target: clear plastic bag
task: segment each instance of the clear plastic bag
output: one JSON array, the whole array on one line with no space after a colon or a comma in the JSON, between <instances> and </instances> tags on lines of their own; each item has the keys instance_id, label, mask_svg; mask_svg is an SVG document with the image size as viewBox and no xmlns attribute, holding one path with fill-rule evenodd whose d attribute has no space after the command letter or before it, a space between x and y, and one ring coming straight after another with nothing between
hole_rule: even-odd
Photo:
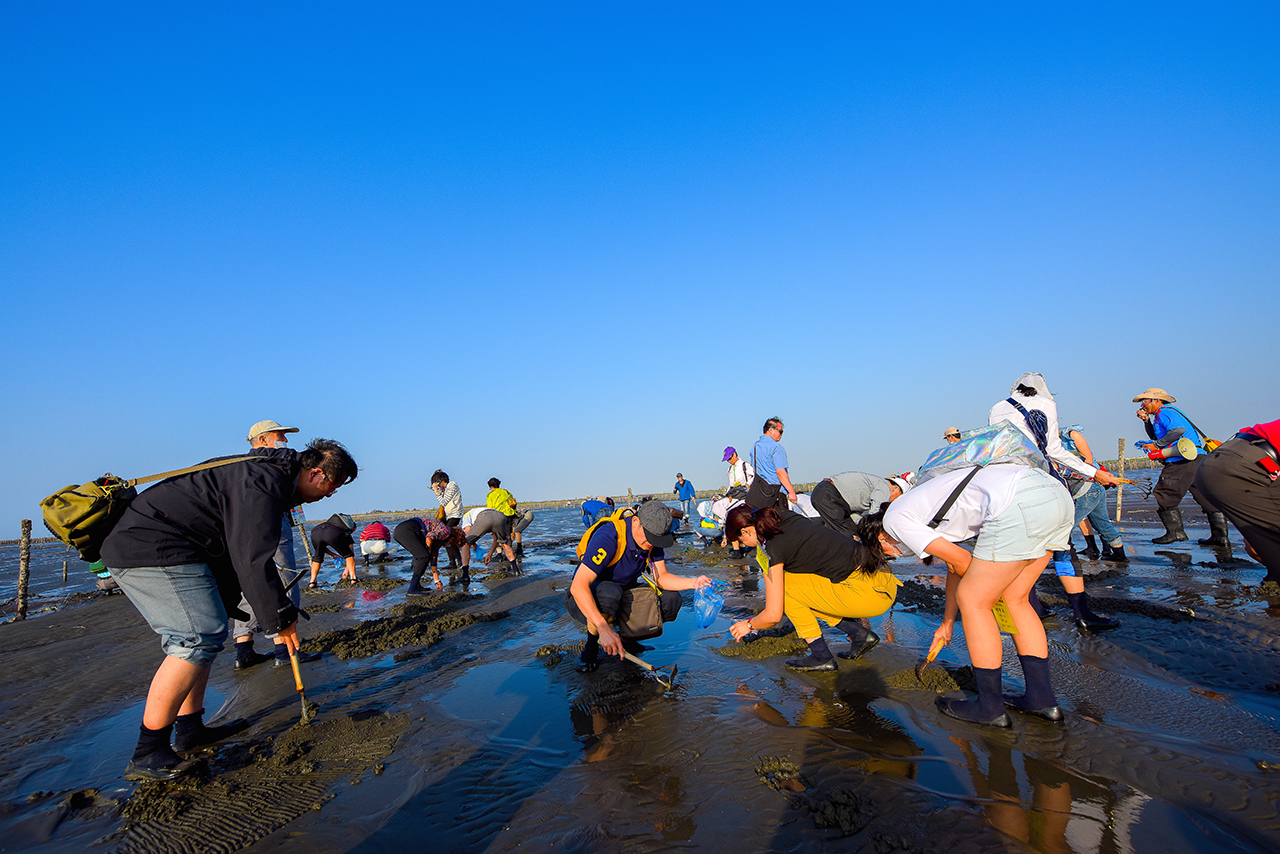
<instances>
[{"instance_id":1,"label":"clear plastic bag","mask_svg":"<svg viewBox=\"0 0 1280 854\"><path fill-rule=\"evenodd\" d=\"M1036 467L1052 474L1048 462L1031 439L1014 425L1007 421L1002 421L997 424L970 431L962 435L961 440L933 452L917 472L916 486L921 485L936 476L957 469L1003 463L1012 463Z\"/></svg>"},{"instance_id":2,"label":"clear plastic bag","mask_svg":"<svg viewBox=\"0 0 1280 854\"><path fill-rule=\"evenodd\" d=\"M720 591L724 586L723 582L713 581L712 583L698 589L695 594L694 610L696 623L699 628L708 628L716 619L725 601L724 597Z\"/></svg>"}]
</instances>

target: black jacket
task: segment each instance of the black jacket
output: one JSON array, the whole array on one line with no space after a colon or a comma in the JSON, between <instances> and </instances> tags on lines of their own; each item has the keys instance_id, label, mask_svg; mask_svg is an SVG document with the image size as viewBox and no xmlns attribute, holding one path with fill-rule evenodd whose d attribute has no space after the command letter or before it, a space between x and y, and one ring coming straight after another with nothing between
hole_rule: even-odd
<instances>
[{"instance_id":1,"label":"black jacket","mask_svg":"<svg viewBox=\"0 0 1280 854\"><path fill-rule=\"evenodd\" d=\"M134 499L103 544L102 560L109 569L206 563L211 567L228 615L248 617L237 608L242 590L264 633L273 633L295 622L298 610L290 602L275 566L274 557L280 538L282 517L292 505L299 464L293 450L259 448L248 452L254 459L171 478L147 488Z\"/></svg>"}]
</instances>

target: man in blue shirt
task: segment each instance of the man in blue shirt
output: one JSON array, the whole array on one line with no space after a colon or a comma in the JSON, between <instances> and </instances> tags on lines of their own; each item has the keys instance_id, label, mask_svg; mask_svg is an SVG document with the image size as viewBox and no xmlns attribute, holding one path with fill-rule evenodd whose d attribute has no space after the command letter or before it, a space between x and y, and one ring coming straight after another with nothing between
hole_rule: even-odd
<instances>
[{"instance_id":1,"label":"man in blue shirt","mask_svg":"<svg viewBox=\"0 0 1280 854\"><path fill-rule=\"evenodd\" d=\"M1152 493L1157 501L1158 515L1166 530L1164 534L1151 540L1155 544L1167 544L1187 540L1179 505L1194 481L1198 460L1188 460L1177 454L1165 456L1162 450L1176 444L1180 438L1188 438L1203 454L1203 444L1198 432L1178 409L1168 405L1177 399L1161 388L1150 388L1136 396L1133 401L1142 404L1135 414L1143 421L1146 432L1151 441L1138 441L1136 446L1148 452L1148 456L1161 462L1163 468ZM1193 489L1193 496L1207 513L1216 512L1215 508L1207 507Z\"/></svg>"},{"instance_id":2,"label":"man in blue shirt","mask_svg":"<svg viewBox=\"0 0 1280 854\"><path fill-rule=\"evenodd\" d=\"M781 418L773 417L765 422L762 435L755 444L752 451L752 464L756 472L756 477L745 501L756 510L771 505L780 510L789 510L789 503L796 503L797 496L788 474L788 461L785 448L779 443L785 429Z\"/></svg>"},{"instance_id":3,"label":"man in blue shirt","mask_svg":"<svg viewBox=\"0 0 1280 854\"><path fill-rule=\"evenodd\" d=\"M664 623L676 619L682 603L679 591L701 587L712 582L707 576L691 578L667 572L664 549L675 542L671 532L672 510L661 501L651 500L643 503L635 514L622 520L625 543L620 551L617 527L611 522L602 523L590 537L565 598L566 610L575 620L586 625L588 633L578 667L581 672L593 672L598 665L598 654L601 648L608 654L622 658L624 650L634 653L643 649L636 641L622 639L611 623L630 603L634 591L650 584L643 576L647 568L654 584L660 589L659 601Z\"/></svg>"},{"instance_id":4,"label":"man in blue shirt","mask_svg":"<svg viewBox=\"0 0 1280 854\"><path fill-rule=\"evenodd\" d=\"M691 482L686 481L682 473L676 473L677 481L672 490L680 502L683 519L686 524L691 524L691 513L693 501L696 497L696 490Z\"/></svg>"}]
</instances>

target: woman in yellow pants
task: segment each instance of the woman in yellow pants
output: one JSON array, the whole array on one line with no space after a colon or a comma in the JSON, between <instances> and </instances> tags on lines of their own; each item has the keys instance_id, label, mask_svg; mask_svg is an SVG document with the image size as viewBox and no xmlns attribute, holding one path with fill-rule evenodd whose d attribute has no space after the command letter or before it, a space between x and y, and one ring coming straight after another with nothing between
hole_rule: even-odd
<instances>
[{"instance_id":1,"label":"woman in yellow pants","mask_svg":"<svg viewBox=\"0 0 1280 854\"><path fill-rule=\"evenodd\" d=\"M857 524L860 542L804 516L770 507L754 511L744 504L729 512L725 530L730 540L737 540L747 547L763 546L768 558L765 609L758 615L731 625L732 636L740 642L750 632L775 625L785 613L809 647L806 657L785 662L790 669L801 671L835 671L838 666L823 637L819 619L841 630L850 638L850 650L839 657L854 660L879 643L879 637L860 622L861 618L881 615L893 605L900 582L887 570L887 558L880 539L883 512L867 515Z\"/></svg>"}]
</instances>

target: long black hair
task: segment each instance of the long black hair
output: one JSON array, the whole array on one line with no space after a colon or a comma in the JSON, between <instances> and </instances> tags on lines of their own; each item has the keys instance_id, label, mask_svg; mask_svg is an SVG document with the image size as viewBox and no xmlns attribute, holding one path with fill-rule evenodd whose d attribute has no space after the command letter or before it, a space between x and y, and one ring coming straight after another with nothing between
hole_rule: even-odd
<instances>
[{"instance_id":1,"label":"long black hair","mask_svg":"<svg viewBox=\"0 0 1280 854\"><path fill-rule=\"evenodd\" d=\"M871 576L888 569L888 560L878 537L884 531L883 522L885 511L889 505L885 501L876 513L864 515L855 528L858 539L854 541L856 566L854 571L866 576ZM753 525L763 541L781 532L781 515L777 509L768 507L753 511L748 505L742 504L730 510L726 517L725 534L732 541L738 540L743 528ZM816 520L806 520L813 524L823 524Z\"/></svg>"}]
</instances>

